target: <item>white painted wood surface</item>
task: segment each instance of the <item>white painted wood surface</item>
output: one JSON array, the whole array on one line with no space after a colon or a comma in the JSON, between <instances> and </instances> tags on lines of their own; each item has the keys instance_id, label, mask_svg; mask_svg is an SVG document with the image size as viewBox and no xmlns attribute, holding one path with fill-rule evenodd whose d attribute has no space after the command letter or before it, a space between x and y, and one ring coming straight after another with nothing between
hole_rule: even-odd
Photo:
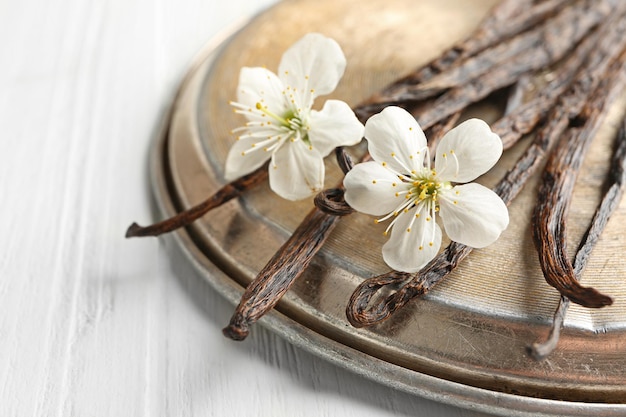
<instances>
[{"instance_id":1,"label":"white painted wood surface","mask_svg":"<svg viewBox=\"0 0 626 417\"><path fill-rule=\"evenodd\" d=\"M123 239L123 234L130 221L153 219L145 165L150 141L162 113L193 55L208 39L235 22L271 4L274 0L119 0L97 1L61 0L0 1L0 197L0 416L296 416L474 416L478 414L411 396L358 377L290 345L258 325L250 338L241 344L223 338L220 329L227 323L233 308L198 278L182 258L168 255L168 239Z\"/></svg>"}]
</instances>

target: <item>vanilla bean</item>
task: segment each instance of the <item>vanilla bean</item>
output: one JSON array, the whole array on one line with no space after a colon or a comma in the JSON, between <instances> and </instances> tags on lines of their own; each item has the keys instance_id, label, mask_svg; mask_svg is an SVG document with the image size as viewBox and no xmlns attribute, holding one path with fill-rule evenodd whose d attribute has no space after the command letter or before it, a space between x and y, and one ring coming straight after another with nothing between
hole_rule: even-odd
<instances>
[{"instance_id":1,"label":"vanilla bean","mask_svg":"<svg viewBox=\"0 0 626 417\"><path fill-rule=\"evenodd\" d=\"M223 334L227 337L238 341L246 338L249 333L249 327L275 306L298 278L306 269L313 258L321 248L341 217L352 213L353 209L343 200L344 188L336 188L326 190L318 194L314 200L315 206L302 221L298 227L247 287L227 327L223 328ZM340 169L347 173L353 166L353 161L341 146L334 150ZM370 155L366 154L361 159L361 163L370 159Z\"/></svg>"},{"instance_id":2,"label":"vanilla bean","mask_svg":"<svg viewBox=\"0 0 626 417\"><path fill-rule=\"evenodd\" d=\"M530 31L487 49L445 72L437 75L425 82L415 86L403 97L407 100L421 100L437 95L448 89L461 87L482 76L480 84L488 83L489 78L497 74L499 86L505 85L507 79L532 70L543 68L556 62L560 59L594 27L613 14L622 14L625 4L619 0L585 0L566 8L555 17L545 20L537 30Z\"/></svg>"},{"instance_id":3,"label":"vanilla bean","mask_svg":"<svg viewBox=\"0 0 626 417\"><path fill-rule=\"evenodd\" d=\"M205 214L212 209L238 196L243 192L257 185L265 180L268 177L267 164L251 173L229 183L225 185L214 194L206 200L172 217L157 223L144 227L140 226L136 223L131 224L127 230L125 238L135 237L156 236L167 233L190 224Z\"/></svg>"},{"instance_id":4,"label":"vanilla bean","mask_svg":"<svg viewBox=\"0 0 626 417\"><path fill-rule=\"evenodd\" d=\"M316 251L317 246L321 246L335 226L338 217L314 209L307 216L285 244L281 247L246 289L227 327L223 329L223 333L226 337L236 340L244 340L249 333L250 326L275 306L311 261L313 255Z\"/></svg>"},{"instance_id":5,"label":"vanilla bean","mask_svg":"<svg viewBox=\"0 0 626 417\"><path fill-rule=\"evenodd\" d=\"M312 209L291 236L274 255L253 281L247 287L227 327L223 329L223 334L234 340L242 340L246 338L249 332L249 327L275 306L299 276L304 272L314 256L324 243L336 225L340 217L351 213L352 209L343 201L343 189L331 189L319 194L315 200L316 207Z\"/></svg>"},{"instance_id":6,"label":"vanilla bean","mask_svg":"<svg viewBox=\"0 0 626 417\"><path fill-rule=\"evenodd\" d=\"M548 39L553 40L552 44L541 45L521 54L507 62L494 68L466 84L448 91L435 100L433 104L423 111L418 118L421 126L427 128L437 121L449 115L462 110L469 105L486 97L494 91L512 84L518 79L529 72L544 68L560 59L570 46L570 39L560 39L565 34L552 34ZM572 59L566 63L562 78L566 85L568 69L572 72L579 61L592 48L594 36L605 40L603 52L621 50L617 45L624 43L624 21L623 17L626 6L625 1L612 21L611 28L606 27L601 33L602 37L593 31L587 40L583 41L578 54L574 53ZM580 25L572 24L571 28L580 29ZM534 111L542 111L541 106ZM582 37L583 33L576 33ZM508 146L511 142L505 142Z\"/></svg>"},{"instance_id":7,"label":"vanilla bean","mask_svg":"<svg viewBox=\"0 0 626 417\"><path fill-rule=\"evenodd\" d=\"M351 170L354 165L352 158L346 153L344 147L337 147L335 150L335 155L339 166L343 173L343 174L347 174Z\"/></svg>"},{"instance_id":8,"label":"vanilla bean","mask_svg":"<svg viewBox=\"0 0 626 417\"><path fill-rule=\"evenodd\" d=\"M471 37L462 43L460 58L467 58L493 45L500 43L504 40L521 33L535 25L543 21L562 10L572 0L549 0L536 2L532 2L516 0L504 0L494 7L489 15L484 19L480 26Z\"/></svg>"},{"instance_id":9,"label":"vanilla bean","mask_svg":"<svg viewBox=\"0 0 626 417\"><path fill-rule=\"evenodd\" d=\"M616 95L621 92L626 84L626 56L622 56L612 67L612 72L616 75L602 81L604 84L613 83L609 92L605 94L602 87L598 89L580 114L572 121L574 125L560 141L548 160L539 193L541 197L533 215L533 237L545 279L552 286L572 301L586 307L599 308L612 304L612 299L590 287L583 287L576 278L573 267L566 254L566 218L576 179L586 152L602 122L610 104Z\"/></svg>"},{"instance_id":10,"label":"vanilla bean","mask_svg":"<svg viewBox=\"0 0 626 417\"><path fill-rule=\"evenodd\" d=\"M611 18L607 23L584 39L563 64L552 72L554 79L545 86L534 99L522 105L499 120L492 127L493 131L500 135L505 149L509 148L514 144L525 134L529 133L546 114L557 100L576 78L580 67L583 63L587 69L588 78L597 82L598 77L602 75L607 65L622 51L626 48L626 19L618 17Z\"/></svg>"},{"instance_id":11,"label":"vanilla bean","mask_svg":"<svg viewBox=\"0 0 626 417\"><path fill-rule=\"evenodd\" d=\"M425 132L425 135L428 139L428 147L432 156L436 155L436 148L440 141L447 132L454 128L461 116L461 111L451 114L444 119L433 125Z\"/></svg>"},{"instance_id":12,"label":"vanilla bean","mask_svg":"<svg viewBox=\"0 0 626 417\"><path fill-rule=\"evenodd\" d=\"M552 353L556 349L560 336L567 310L570 304L570 300L564 296L560 296L559 304L553 316L553 323L547 339L543 343L536 342L527 347L527 353L534 359L539 361L544 359Z\"/></svg>"},{"instance_id":13,"label":"vanilla bean","mask_svg":"<svg viewBox=\"0 0 626 417\"><path fill-rule=\"evenodd\" d=\"M580 71L576 82L560 99L556 107L552 109L546 123L540 128L531 144L515 165L499 183L494 190L507 205L517 196L527 181L540 165L544 156L567 127L570 120L586 109L607 107L613 100L616 94L623 89L622 74L614 65L608 70L588 73L586 67ZM453 241L447 248L416 274L401 273L394 271L367 279L358 286L352 295L346 309L346 314L350 323L357 327L369 326L387 319L395 312L415 297L425 294L453 270L473 249ZM387 285L399 286L404 282L404 286L372 306L368 306L374 294ZM591 100L586 100L604 75L607 79L594 91Z\"/></svg>"},{"instance_id":14,"label":"vanilla bean","mask_svg":"<svg viewBox=\"0 0 626 417\"><path fill-rule=\"evenodd\" d=\"M511 87L508 95L503 115L507 116L519 110L524 102L525 97L528 92L529 91L534 89L532 85L532 76L529 74L523 74ZM493 131L493 125L492 128Z\"/></svg>"},{"instance_id":15,"label":"vanilla bean","mask_svg":"<svg viewBox=\"0 0 626 417\"><path fill-rule=\"evenodd\" d=\"M417 274L394 271L365 280L355 289L346 307L346 316L349 322L355 327L365 327L384 321L414 298L426 293L444 277L456 267L460 261L468 255L472 249L467 246L452 242L447 248ZM369 306L370 299L382 288L389 285L397 286L408 280L410 281L396 291L373 306Z\"/></svg>"},{"instance_id":16,"label":"vanilla bean","mask_svg":"<svg viewBox=\"0 0 626 417\"><path fill-rule=\"evenodd\" d=\"M579 280L592 251L607 223L610 217L618 206L623 194L626 177L626 119L624 119L616 137L615 148L608 177L608 187L595 213L590 226L582 239L574 261L574 276ZM570 300L564 296L560 296L559 303L553 317L553 323L550 331L547 340L541 343L537 342L533 343L528 349L529 354L536 360L543 360L554 351L558 343L561 331L567 311L570 305Z\"/></svg>"},{"instance_id":17,"label":"vanilla bean","mask_svg":"<svg viewBox=\"0 0 626 417\"><path fill-rule=\"evenodd\" d=\"M364 121L388 105L403 103L416 100L410 93L410 88L424 82L445 71L467 58L481 51L510 37L522 32L555 13L562 6L566 4L568 0L550 0L536 4L529 0L503 0L490 11L477 28L468 38L450 48L437 58L410 74L396 81L380 92L374 95L354 109L360 120Z\"/></svg>"},{"instance_id":18,"label":"vanilla bean","mask_svg":"<svg viewBox=\"0 0 626 417\"><path fill-rule=\"evenodd\" d=\"M592 220L591 225L585 234L578 249L574 262L574 267L575 275L579 276L582 272L590 255L593 248L597 242L609 219L612 214L618 206L622 197L626 180L626 117L622 122L618 131L615 141L614 151L609 172L607 176L607 189L595 214Z\"/></svg>"}]
</instances>

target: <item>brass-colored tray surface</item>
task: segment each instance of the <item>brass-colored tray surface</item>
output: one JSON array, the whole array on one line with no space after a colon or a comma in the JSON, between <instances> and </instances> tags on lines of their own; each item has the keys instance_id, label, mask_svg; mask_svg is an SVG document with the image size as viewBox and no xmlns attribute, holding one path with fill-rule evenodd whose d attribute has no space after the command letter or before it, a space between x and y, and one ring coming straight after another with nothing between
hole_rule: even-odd
<instances>
[{"instance_id":1,"label":"brass-colored tray surface","mask_svg":"<svg viewBox=\"0 0 626 417\"><path fill-rule=\"evenodd\" d=\"M536 180L530 183L510 207L511 224L495 245L474 252L425 298L415 300L385 323L359 330L348 325L344 312L349 297L362 280L388 271L381 259L382 231L368 216L357 214L344 217L312 264L263 323L302 346L379 381L435 399L489 411L525 415L626 415L626 260L622 257L626 227L626 204L622 204L611 219L583 276L583 281L614 297L614 305L597 311L574 306L569 311L558 349L546 360L538 362L528 357L525 350L530 343L546 337L559 294L544 282L528 227L536 197ZM339 41L349 63L345 75L332 97L356 105L400 76L431 60L457 41L470 34L495 0L293 0L282 2L258 16L219 45L207 46L184 82L172 107L166 128L155 149L153 161L154 189L165 216L197 204L225 184L222 171L227 153L235 138L229 131L245 122L227 104L234 98L241 66L264 66L275 71L282 53L306 32L320 32ZM176 237L205 278L233 302L312 208L312 201L291 202L278 198L265 183L209 213ZM577 186L569 220L571 242L579 241L597 204L608 164L616 122L623 114L623 99L592 145ZM507 152L493 171L479 181L492 186L506 171L524 148L523 143ZM343 178L334 160L328 158L326 184L331 187Z\"/></svg>"}]
</instances>

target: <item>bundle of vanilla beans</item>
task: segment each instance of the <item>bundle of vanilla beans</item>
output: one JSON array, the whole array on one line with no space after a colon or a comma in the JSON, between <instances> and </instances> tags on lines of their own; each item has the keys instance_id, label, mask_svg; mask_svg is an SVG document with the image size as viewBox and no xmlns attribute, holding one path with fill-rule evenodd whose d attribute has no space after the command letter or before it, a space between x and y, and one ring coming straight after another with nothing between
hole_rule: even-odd
<instances>
[{"instance_id":1,"label":"bundle of vanilla beans","mask_svg":"<svg viewBox=\"0 0 626 417\"><path fill-rule=\"evenodd\" d=\"M555 348L569 301L592 308L610 305L613 299L592 288L582 286L578 281L592 249L621 197L626 156L626 122L622 124L615 142L615 150L604 196L579 247L575 260L569 260L565 250L566 217L577 175L590 144L613 102L626 90L626 0L501 0L469 38L451 48L434 61L397 81L355 108L355 112L362 121L389 105L403 106L416 117L433 146L444 133L456 124L465 109L497 92L508 91L508 102L500 117L491 128L501 136L505 150L514 145L521 137L532 134L532 140L523 154L494 189L506 204L510 203L547 158L533 219L533 237L545 279L561 293L561 299L548 342L531 346L531 355L542 359ZM247 336L250 325L272 309L303 271L331 233L341 217L353 212L343 199L343 191L341 185L318 194L313 209L247 288L224 334L239 341ZM428 292L470 254L472 248L453 242L417 274L392 271L366 280L356 288L346 307L347 319L355 327L370 326L385 320L413 299ZM131 224L125 236L156 236L188 224L267 178L267 167L262 168L225 186L204 202L172 218L147 227ZM343 149L336 149L337 160L345 173L352 167L352 160ZM529 88L533 81L549 71L550 78L542 88ZM393 290L384 297L374 298L384 286Z\"/></svg>"}]
</instances>

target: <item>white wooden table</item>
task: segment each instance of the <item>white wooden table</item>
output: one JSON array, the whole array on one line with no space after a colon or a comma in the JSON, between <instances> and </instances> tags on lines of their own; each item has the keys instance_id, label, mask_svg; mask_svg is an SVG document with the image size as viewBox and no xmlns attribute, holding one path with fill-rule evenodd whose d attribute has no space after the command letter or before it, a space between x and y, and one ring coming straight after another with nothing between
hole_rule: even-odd
<instances>
[{"instance_id":1,"label":"white wooden table","mask_svg":"<svg viewBox=\"0 0 626 417\"><path fill-rule=\"evenodd\" d=\"M149 222L153 217L146 167L149 146L160 117L192 57L208 39L229 26L271 4L274 0L119 0L97 1L61 0L0 1L0 197L0 416L376 416L476 416L480 414L436 403L393 390L347 372L290 345L258 325L246 342L238 343L222 338L221 329L228 321L233 308L196 276L181 256L170 256L168 238L124 240L124 232L130 221Z\"/></svg>"}]
</instances>

